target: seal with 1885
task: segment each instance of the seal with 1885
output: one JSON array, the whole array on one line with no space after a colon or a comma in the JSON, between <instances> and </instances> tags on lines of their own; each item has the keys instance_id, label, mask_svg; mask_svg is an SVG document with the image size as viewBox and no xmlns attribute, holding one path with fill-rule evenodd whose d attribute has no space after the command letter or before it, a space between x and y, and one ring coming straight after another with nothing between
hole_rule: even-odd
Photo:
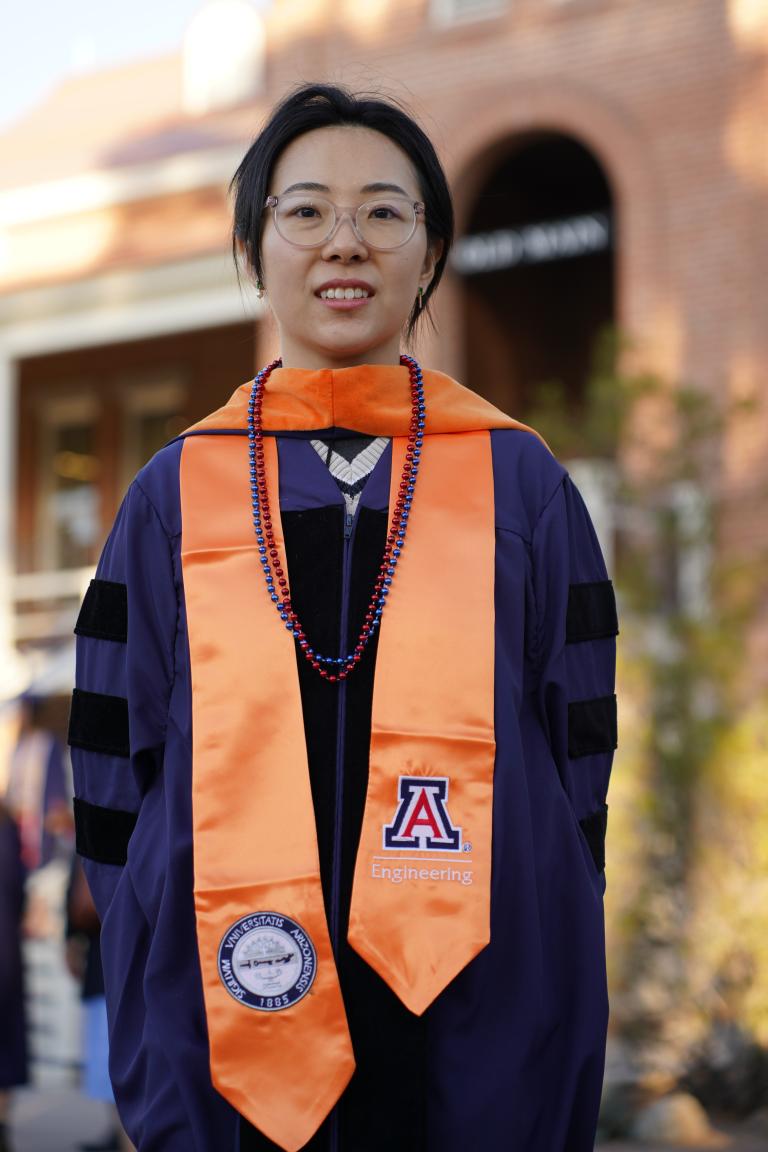
<instances>
[{"instance_id":1,"label":"seal with 1885","mask_svg":"<svg viewBox=\"0 0 768 1152\"><path fill-rule=\"evenodd\" d=\"M315 949L309 936L297 922L287 916L272 912L257 912L242 917L232 924L221 940L218 953L218 971L225 988L239 1002L254 1009L270 1012L283 1010L297 1003L309 992L317 973L317 958Z\"/></svg>"}]
</instances>

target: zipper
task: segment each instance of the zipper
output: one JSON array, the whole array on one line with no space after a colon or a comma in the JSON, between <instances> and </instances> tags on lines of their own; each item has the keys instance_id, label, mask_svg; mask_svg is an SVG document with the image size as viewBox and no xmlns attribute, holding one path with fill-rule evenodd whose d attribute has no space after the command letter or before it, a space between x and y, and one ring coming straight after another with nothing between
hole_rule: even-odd
<instances>
[{"instance_id":1,"label":"zipper","mask_svg":"<svg viewBox=\"0 0 768 1152\"><path fill-rule=\"evenodd\" d=\"M338 943L338 938L341 830L343 803L343 769L345 734L346 696L346 679L338 683L334 825L334 833L332 869L331 922L331 938L335 953ZM350 563L356 518L344 508L344 548L342 570L342 601L340 625L340 654L345 654L347 641Z\"/></svg>"},{"instance_id":2,"label":"zipper","mask_svg":"<svg viewBox=\"0 0 768 1152\"><path fill-rule=\"evenodd\" d=\"M330 922L331 942L334 956L338 953L339 939L339 900L342 824L344 789L343 770L345 745L346 695L346 679L338 683L337 727L335 785L334 828ZM344 548L342 570L342 603L340 625L340 655L346 654L349 608L349 591L352 549L360 501L354 514L348 512L345 505L343 530ZM330 1152L339 1152L339 1107L338 1102L330 1114Z\"/></svg>"}]
</instances>

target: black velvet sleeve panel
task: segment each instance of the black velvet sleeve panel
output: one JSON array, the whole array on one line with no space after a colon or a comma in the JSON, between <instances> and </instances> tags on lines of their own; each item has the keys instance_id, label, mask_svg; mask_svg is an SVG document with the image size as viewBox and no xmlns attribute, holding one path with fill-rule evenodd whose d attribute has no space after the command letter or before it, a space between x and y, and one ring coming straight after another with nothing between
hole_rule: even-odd
<instances>
[{"instance_id":1,"label":"black velvet sleeve panel","mask_svg":"<svg viewBox=\"0 0 768 1152\"><path fill-rule=\"evenodd\" d=\"M569 585L566 622L566 644L615 636L619 631L615 595L613 585L610 579L573 583Z\"/></svg>"},{"instance_id":2,"label":"black velvet sleeve panel","mask_svg":"<svg viewBox=\"0 0 768 1152\"><path fill-rule=\"evenodd\" d=\"M127 587L125 583L101 579L92 579L82 604L74 631L76 635L85 636L118 642L127 642Z\"/></svg>"},{"instance_id":3,"label":"black velvet sleeve panel","mask_svg":"<svg viewBox=\"0 0 768 1152\"><path fill-rule=\"evenodd\" d=\"M76 797L74 801L74 812L76 836L76 850L79 855L103 864L125 865L127 858L128 844L138 816L132 812L108 808L92 804Z\"/></svg>"},{"instance_id":4,"label":"black velvet sleeve panel","mask_svg":"<svg viewBox=\"0 0 768 1152\"><path fill-rule=\"evenodd\" d=\"M617 746L617 711L616 694L568 703L568 756L574 758L615 750Z\"/></svg>"},{"instance_id":5,"label":"black velvet sleeve panel","mask_svg":"<svg viewBox=\"0 0 768 1152\"><path fill-rule=\"evenodd\" d=\"M129 737L128 702L124 697L86 691L75 688L73 692L69 722L68 743L74 747L115 756L128 758L130 754Z\"/></svg>"}]
</instances>

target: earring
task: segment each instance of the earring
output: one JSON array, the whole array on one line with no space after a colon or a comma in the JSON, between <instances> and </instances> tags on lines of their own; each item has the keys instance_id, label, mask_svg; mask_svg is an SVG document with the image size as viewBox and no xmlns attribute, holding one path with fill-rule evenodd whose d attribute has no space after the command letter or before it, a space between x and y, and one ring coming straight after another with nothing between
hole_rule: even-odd
<instances>
[{"instance_id":1,"label":"earring","mask_svg":"<svg viewBox=\"0 0 768 1152\"><path fill-rule=\"evenodd\" d=\"M260 300L263 299L265 293L265 289L263 284L261 280L257 279L256 285L257 291L257 296Z\"/></svg>"},{"instance_id":2,"label":"earring","mask_svg":"<svg viewBox=\"0 0 768 1152\"><path fill-rule=\"evenodd\" d=\"M423 300L424 290L422 286L418 287L417 305L420 312L423 304Z\"/></svg>"}]
</instances>

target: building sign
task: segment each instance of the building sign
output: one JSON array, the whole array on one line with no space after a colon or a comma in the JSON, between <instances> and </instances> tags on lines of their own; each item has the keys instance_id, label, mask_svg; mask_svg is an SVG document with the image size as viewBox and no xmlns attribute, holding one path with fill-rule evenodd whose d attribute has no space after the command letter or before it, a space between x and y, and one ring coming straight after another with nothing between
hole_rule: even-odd
<instances>
[{"instance_id":1,"label":"building sign","mask_svg":"<svg viewBox=\"0 0 768 1152\"><path fill-rule=\"evenodd\" d=\"M609 248L611 241L611 220L608 212L596 212L564 219L531 224L520 228L503 229L461 237L455 244L451 257L452 267L462 275L472 275L527 264L534 264L576 257Z\"/></svg>"}]
</instances>

